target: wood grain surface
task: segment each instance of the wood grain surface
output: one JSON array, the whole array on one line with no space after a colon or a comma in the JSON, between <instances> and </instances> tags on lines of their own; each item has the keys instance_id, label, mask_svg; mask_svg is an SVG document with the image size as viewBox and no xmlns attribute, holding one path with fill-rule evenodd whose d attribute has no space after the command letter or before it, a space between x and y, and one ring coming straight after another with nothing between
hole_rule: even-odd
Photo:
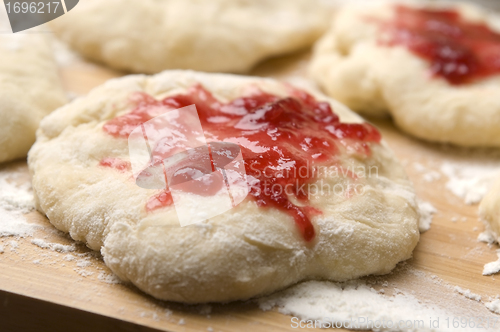
<instances>
[{"instance_id":1,"label":"wood grain surface","mask_svg":"<svg viewBox=\"0 0 500 332\"><path fill-rule=\"evenodd\" d=\"M30 222L42 226L33 237L19 238L0 238L0 244L6 249L0 256L0 331L176 331L291 331L291 318L276 311L261 311L254 302L187 306L155 300L131 286L113 282L111 273L98 253L94 253L81 244L76 244L70 253L60 252L53 248L43 248L32 243L34 238L42 239L48 243L74 244L68 236L55 230L43 216L34 211L27 216ZM494 316L480 303L459 295L451 288L458 286L479 294L485 299L500 293L500 277L480 275L484 264L497 259L494 248L475 240L483 228L477 218L477 206L466 205L445 188L446 176L431 182L424 181L422 172L415 167L415 162L439 172L439 165L448 160L474 158L476 151L431 144L408 137L395 128L390 119L369 119L379 127L385 139L404 165L410 178L414 183L419 197L431 203L439 211L434 217L431 229L423 234L412 259L399 265L390 275L364 278L378 289L382 282L387 282L386 295L402 291L411 292L421 300L450 308L459 316L465 313L484 316ZM68 91L81 96L108 79L123 75L81 59L61 68L61 75ZM268 60L254 70L253 75L274 77L298 82L305 79L309 52ZM20 181L29 181L26 162L21 161L0 165L0 169L18 169L25 175ZM82 265L81 260L91 262L89 266ZM68 261L68 254L75 259ZM452 222L452 218L458 218L458 222Z\"/></svg>"}]
</instances>

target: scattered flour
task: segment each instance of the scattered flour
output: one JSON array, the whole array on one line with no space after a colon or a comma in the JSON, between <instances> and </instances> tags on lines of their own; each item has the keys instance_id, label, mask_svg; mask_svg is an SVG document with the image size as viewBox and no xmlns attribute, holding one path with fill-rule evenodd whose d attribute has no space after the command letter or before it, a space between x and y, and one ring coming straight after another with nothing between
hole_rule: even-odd
<instances>
[{"instance_id":1,"label":"scattered flour","mask_svg":"<svg viewBox=\"0 0 500 332\"><path fill-rule=\"evenodd\" d=\"M424 181L429 182L433 182L438 180L441 178L441 174L439 172L435 171L429 171L429 172L423 175L423 177Z\"/></svg>"},{"instance_id":2,"label":"scattered flour","mask_svg":"<svg viewBox=\"0 0 500 332\"><path fill-rule=\"evenodd\" d=\"M458 286L455 286L454 289L456 292L464 296L469 299L477 301L481 301L481 296L477 294L473 293L468 289L464 289Z\"/></svg>"},{"instance_id":3,"label":"scattered flour","mask_svg":"<svg viewBox=\"0 0 500 332\"><path fill-rule=\"evenodd\" d=\"M178 322L178 325L185 325L185 320L184 319L180 319Z\"/></svg>"},{"instance_id":4,"label":"scattered flour","mask_svg":"<svg viewBox=\"0 0 500 332\"><path fill-rule=\"evenodd\" d=\"M19 245L17 241L12 240L12 241L9 242L10 246L12 251L14 251L19 248Z\"/></svg>"},{"instance_id":5,"label":"scattered flour","mask_svg":"<svg viewBox=\"0 0 500 332\"><path fill-rule=\"evenodd\" d=\"M500 250L497 250L497 252L498 260L493 262L487 263L484 267L482 275L491 275L500 272Z\"/></svg>"},{"instance_id":6,"label":"scattered flour","mask_svg":"<svg viewBox=\"0 0 500 332\"><path fill-rule=\"evenodd\" d=\"M262 310L269 310L275 308L280 312L291 316L291 323L302 321L306 327L309 322L322 324L326 327L344 324L343 328L352 322L351 327L355 329L382 331L472 331L467 327L461 326L456 329L448 323L455 317L485 317L485 319L495 320L494 310L500 302L494 302L496 298L489 297L489 309L494 313L488 313L480 295L446 282L435 275L430 275L409 265L402 263L391 274L383 276L374 276L342 283L322 281L308 281L256 301ZM401 320L412 322L412 327L391 327L389 322L397 323ZM485 331L497 331L490 326L483 329ZM384 320L385 326L377 328Z\"/></svg>"},{"instance_id":7,"label":"scattered flour","mask_svg":"<svg viewBox=\"0 0 500 332\"><path fill-rule=\"evenodd\" d=\"M490 244L497 242L496 236L490 231L486 230L488 231L481 232L478 236L478 241Z\"/></svg>"},{"instance_id":8,"label":"scattered flour","mask_svg":"<svg viewBox=\"0 0 500 332\"><path fill-rule=\"evenodd\" d=\"M421 164L417 162L413 163L413 166L416 171L420 173L424 173L422 176L423 180L427 182L433 182L439 180L442 176L440 172L433 170L428 169L428 168Z\"/></svg>"},{"instance_id":9,"label":"scattered flour","mask_svg":"<svg viewBox=\"0 0 500 332\"><path fill-rule=\"evenodd\" d=\"M69 254L65 256L62 258L66 261L74 261L75 259L75 257L73 255Z\"/></svg>"},{"instance_id":10,"label":"scattered flour","mask_svg":"<svg viewBox=\"0 0 500 332\"><path fill-rule=\"evenodd\" d=\"M30 185L14 185L15 181L20 177L22 173L17 171L0 170L0 237L12 236L23 237L32 237L37 229L43 228L42 226L31 224L27 222L23 214L30 212L34 209L34 200L32 190ZM32 238L31 243L43 249L48 249L56 252L68 254L63 257L63 261L73 261L78 257L82 257L76 263L77 268L73 270L83 277L91 276L95 273L84 269L90 266L92 262L88 257L88 253L80 254L69 254L77 251L77 247L76 243L68 245L57 243L52 243L40 238ZM111 284L115 284L121 282L113 275L100 274L98 279ZM12 240L9 243L11 251L15 252L19 245L17 241ZM31 262L34 264L41 264L43 259L36 259ZM0 245L0 253L4 253L4 247ZM39 257L46 257L46 255L42 255Z\"/></svg>"},{"instance_id":11,"label":"scattered flour","mask_svg":"<svg viewBox=\"0 0 500 332\"><path fill-rule=\"evenodd\" d=\"M76 269L76 268L73 270L83 277L86 277L91 276L95 273L82 269Z\"/></svg>"},{"instance_id":12,"label":"scattered flour","mask_svg":"<svg viewBox=\"0 0 500 332\"><path fill-rule=\"evenodd\" d=\"M77 267L83 268L85 267L89 267L91 265L91 261L87 259L82 259L77 262Z\"/></svg>"},{"instance_id":13,"label":"scattered flour","mask_svg":"<svg viewBox=\"0 0 500 332\"><path fill-rule=\"evenodd\" d=\"M50 244L45 241L41 239L33 239L31 242L31 243L36 245L43 249L50 248Z\"/></svg>"},{"instance_id":14,"label":"scattered flour","mask_svg":"<svg viewBox=\"0 0 500 332\"><path fill-rule=\"evenodd\" d=\"M31 243L36 245L43 249L49 249L62 253L66 253L73 252L77 249L76 248L75 244L68 245L64 245L57 243L49 243L42 239L36 238L31 241Z\"/></svg>"},{"instance_id":15,"label":"scattered flour","mask_svg":"<svg viewBox=\"0 0 500 332\"><path fill-rule=\"evenodd\" d=\"M491 186L492 183L499 173L500 165L500 161L496 160L487 162L484 160L480 160L477 162L446 162L441 165L441 172L448 177L448 181L445 187L455 195L463 199L465 203L470 205L479 203Z\"/></svg>"},{"instance_id":16,"label":"scattered flour","mask_svg":"<svg viewBox=\"0 0 500 332\"><path fill-rule=\"evenodd\" d=\"M401 291L396 291L396 295L391 297L384 295L370 287L362 279L345 283L335 283L320 281L311 281L305 282L274 295L258 300L260 308L267 311L277 306L279 312L304 320L321 321L323 327L331 327L332 321L335 327L346 327L354 329L373 329L379 331L429 331L434 329L430 326L430 322L438 318L443 321L452 315L435 306L421 303L417 298L412 295L406 294ZM396 325L401 321L405 322L411 321L413 326L400 328ZM385 326L380 326L380 322L385 322ZM440 326L441 330L448 330ZM460 331L458 328L452 331Z\"/></svg>"},{"instance_id":17,"label":"scattered flour","mask_svg":"<svg viewBox=\"0 0 500 332\"><path fill-rule=\"evenodd\" d=\"M427 168L423 165L417 162L416 161L413 165L413 167L416 171L421 172L423 172L427 170Z\"/></svg>"},{"instance_id":18,"label":"scattered flour","mask_svg":"<svg viewBox=\"0 0 500 332\"><path fill-rule=\"evenodd\" d=\"M121 281L117 276L113 274L109 274L102 272L98 275L98 279L103 282L110 284L120 284L121 282Z\"/></svg>"},{"instance_id":19,"label":"scattered flour","mask_svg":"<svg viewBox=\"0 0 500 332\"><path fill-rule=\"evenodd\" d=\"M23 215L34 210L34 201L31 184L16 185L14 182L18 179L21 174L19 171L11 171L3 169L0 173L0 237L15 236L25 237L32 236L34 232L39 226L28 223Z\"/></svg>"},{"instance_id":20,"label":"scattered flour","mask_svg":"<svg viewBox=\"0 0 500 332\"><path fill-rule=\"evenodd\" d=\"M437 211L432 204L419 200L417 201L420 215L419 224L419 231L422 233L427 231L430 229L433 217L433 216Z\"/></svg>"},{"instance_id":21,"label":"scattered flour","mask_svg":"<svg viewBox=\"0 0 500 332\"><path fill-rule=\"evenodd\" d=\"M489 302L485 304L486 308L492 312L497 313L495 314L500 314L500 299L496 299L496 300Z\"/></svg>"},{"instance_id":22,"label":"scattered flour","mask_svg":"<svg viewBox=\"0 0 500 332\"><path fill-rule=\"evenodd\" d=\"M63 253L74 252L76 248L75 249L75 244L68 245L64 245L57 243L51 243L50 246L52 250Z\"/></svg>"}]
</instances>

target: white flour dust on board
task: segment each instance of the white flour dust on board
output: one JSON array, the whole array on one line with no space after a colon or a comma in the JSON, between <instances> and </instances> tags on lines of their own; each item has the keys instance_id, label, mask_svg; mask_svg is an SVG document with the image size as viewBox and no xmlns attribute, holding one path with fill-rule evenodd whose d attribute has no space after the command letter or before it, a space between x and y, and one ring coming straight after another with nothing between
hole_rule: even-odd
<instances>
[{"instance_id":1,"label":"white flour dust on board","mask_svg":"<svg viewBox=\"0 0 500 332\"><path fill-rule=\"evenodd\" d=\"M434 182L438 180L442 177L441 173L435 170L430 169L420 163L414 161L413 166L413 167L417 172L421 174L422 178L425 182L430 182L428 183Z\"/></svg>"},{"instance_id":2,"label":"white flour dust on board","mask_svg":"<svg viewBox=\"0 0 500 332\"><path fill-rule=\"evenodd\" d=\"M304 323L309 320L313 322L313 327L327 328L332 327L360 330L403 331L430 331L433 319L442 319L448 315L437 307L421 305L418 299L411 295L399 293L392 297L386 296L375 290L362 281L347 282L342 284L319 281L311 281L302 283L283 292L277 296L271 296L258 302L262 310L268 310L276 306L281 313L296 317L295 322L300 325L301 319ZM292 318L291 323L293 328L294 321Z\"/></svg>"},{"instance_id":3,"label":"white flour dust on board","mask_svg":"<svg viewBox=\"0 0 500 332\"><path fill-rule=\"evenodd\" d=\"M458 197L463 199L465 203L470 205L479 203L488 191L494 181L500 174L500 159L496 158L489 158L485 157L478 159L472 158L471 161L463 162L446 162L442 164L440 170L448 179L446 184L446 188Z\"/></svg>"},{"instance_id":4,"label":"white flour dust on board","mask_svg":"<svg viewBox=\"0 0 500 332\"><path fill-rule=\"evenodd\" d=\"M28 243L40 249L31 261L35 265L49 265L58 264L65 266L71 262L75 272L82 277L88 277L94 275L96 269L99 273L97 279L103 283L112 284L122 283L119 279L107 270L91 265L95 261L102 261L99 254L85 249L83 244L72 242L66 244L48 241L57 238L64 242L68 241L68 237L51 226L29 223L24 214L34 211L35 207L33 191L27 173L26 167L16 167L16 165L8 165L0 169L0 240L0 254L9 253L17 254L19 259L23 260L25 256L22 251L24 245ZM25 241L18 241L23 237Z\"/></svg>"},{"instance_id":5,"label":"white flour dust on board","mask_svg":"<svg viewBox=\"0 0 500 332\"><path fill-rule=\"evenodd\" d=\"M42 239L36 238L31 241L31 243L43 249L50 249L61 253L65 253L74 252L76 247L75 244L68 245L64 245L59 243L50 243Z\"/></svg>"},{"instance_id":6,"label":"white flour dust on board","mask_svg":"<svg viewBox=\"0 0 500 332\"><path fill-rule=\"evenodd\" d=\"M493 244L497 242L498 242L498 240L496 236L493 232L489 230L485 230L479 234L477 239L479 242L483 242L486 243L491 246Z\"/></svg>"},{"instance_id":7,"label":"white flour dust on board","mask_svg":"<svg viewBox=\"0 0 500 332\"><path fill-rule=\"evenodd\" d=\"M498 317L493 314L500 303L491 298L483 303L480 296L467 289L448 284L436 276L431 276L404 264L396 268L395 272L387 276L372 277L341 283L322 281L307 281L291 287L285 290L257 300L261 310L270 310L275 308L280 312L290 316L290 323L292 327L350 328L356 330L395 331L470 331L470 326L453 326L453 317L483 317L493 320ZM491 327L480 329L484 331L497 331Z\"/></svg>"},{"instance_id":8,"label":"white flour dust on board","mask_svg":"<svg viewBox=\"0 0 500 332\"><path fill-rule=\"evenodd\" d=\"M21 184L16 183L22 175L22 172L15 170L0 169L0 237L15 236L25 237L33 235L34 231L41 227L36 225L28 223L23 215L34 210L34 200L31 185L29 182Z\"/></svg>"},{"instance_id":9,"label":"white flour dust on board","mask_svg":"<svg viewBox=\"0 0 500 332\"><path fill-rule=\"evenodd\" d=\"M119 284L123 282L115 275L111 273L112 274L108 273L102 272L98 275L98 279L103 282L110 284Z\"/></svg>"},{"instance_id":10,"label":"white flour dust on board","mask_svg":"<svg viewBox=\"0 0 500 332\"><path fill-rule=\"evenodd\" d=\"M468 289L464 289L458 286L455 286L454 289L456 292L464 296L469 299L477 301L481 301L481 296L477 294L473 293Z\"/></svg>"},{"instance_id":11,"label":"white flour dust on board","mask_svg":"<svg viewBox=\"0 0 500 332\"><path fill-rule=\"evenodd\" d=\"M500 299L496 299L492 301L485 304L486 308L487 308L492 312L497 313L495 314L500 314Z\"/></svg>"},{"instance_id":12,"label":"white flour dust on board","mask_svg":"<svg viewBox=\"0 0 500 332\"><path fill-rule=\"evenodd\" d=\"M445 146L435 146L436 152L446 160L443 162L437 162L431 159L427 161L428 167L418 162L414 162L412 166L415 171L420 174L420 178L425 182L432 183L439 180L444 179L446 189L469 205L478 204L486 194L491 187L495 179L500 176L500 150L482 149L470 149Z\"/></svg>"},{"instance_id":13,"label":"white flour dust on board","mask_svg":"<svg viewBox=\"0 0 500 332\"><path fill-rule=\"evenodd\" d=\"M419 221L419 230L422 234L423 233L429 230L432 222L433 216L437 211L436 209L431 203L422 201L423 200L418 199L417 202L420 216Z\"/></svg>"},{"instance_id":14,"label":"white flour dust on board","mask_svg":"<svg viewBox=\"0 0 500 332\"><path fill-rule=\"evenodd\" d=\"M500 248L497 252L498 260L493 262L487 263L484 267L482 275L490 275L495 274L500 272Z\"/></svg>"}]
</instances>

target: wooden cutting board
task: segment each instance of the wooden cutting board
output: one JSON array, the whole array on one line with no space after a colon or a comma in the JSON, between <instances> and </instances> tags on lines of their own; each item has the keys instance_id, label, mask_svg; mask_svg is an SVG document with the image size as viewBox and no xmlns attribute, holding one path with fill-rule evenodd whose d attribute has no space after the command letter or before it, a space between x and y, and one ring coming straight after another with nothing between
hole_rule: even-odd
<instances>
[{"instance_id":1,"label":"wooden cutting board","mask_svg":"<svg viewBox=\"0 0 500 332\"><path fill-rule=\"evenodd\" d=\"M275 311L262 312L254 302L210 305L188 306L155 300L131 286L113 283L112 275L98 254L93 253L82 244L78 244L69 252L59 252L53 248L43 248L32 243L34 238L41 239L46 243L73 244L72 240L52 227L45 218L35 211L27 215L30 222L44 226L32 238L0 238L0 243L5 249L0 258L0 331L88 331L106 331L110 330L143 331L155 330L170 331L291 331L291 317ZM457 286L482 295L483 299L500 294L500 278L481 276L483 264L496 260L495 248L475 240L483 228L477 217L477 206L466 205L445 188L446 176L431 182L424 181L421 169L415 167L415 162L436 171L443 161L469 158L460 149L429 144L407 136L395 128L389 119L372 119L398 157L403 162L420 198L431 203L439 211L434 217L431 229L423 234L412 259L402 264L391 275L365 278L368 282L378 283L373 287L380 288L380 282L387 281L386 294L400 290L411 292L424 302L429 301L446 307L453 305L458 315L468 312L475 315L494 316L480 303L458 295L452 288ZM68 92L83 96L92 88L122 74L93 63L77 60L61 68L61 74ZM307 51L294 55L268 60L256 68L252 74L283 79L304 80L309 56ZM21 182L30 180L24 160L0 166L0 169L19 169L24 175Z\"/></svg>"}]
</instances>

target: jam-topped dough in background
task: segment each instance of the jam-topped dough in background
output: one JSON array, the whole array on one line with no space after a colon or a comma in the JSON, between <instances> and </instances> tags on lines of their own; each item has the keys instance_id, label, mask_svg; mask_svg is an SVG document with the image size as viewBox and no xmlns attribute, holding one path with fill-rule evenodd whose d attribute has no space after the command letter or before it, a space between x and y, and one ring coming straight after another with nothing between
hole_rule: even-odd
<instances>
[{"instance_id":1,"label":"jam-topped dough in background","mask_svg":"<svg viewBox=\"0 0 500 332\"><path fill-rule=\"evenodd\" d=\"M327 93L345 103L356 111L374 115L391 114L396 124L403 130L421 139L467 146L500 146L500 101L497 97L500 93L500 16L472 4L460 3L437 3L426 1L377 1L362 6L354 5L346 6L337 13L329 31L316 45L310 69L311 75Z\"/></svg>"},{"instance_id":2,"label":"jam-topped dough in background","mask_svg":"<svg viewBox=\"0 0 500 332\"><path fill-rule=\"evenodd\" d=\"M44 120L36 144L28 156L38 207L55 226L103 254L106 264L123 280L130 281L144 291L158 298L189 303L238 300L269 293L305 279L347 280L365 275L389 273L398 262L409 258L418 240L418 216L413 189L402 168L385 145L377 130L338 102L272 80L219 74L205 74L188 71L170 71L154 76L131 76L111 81L91 92L87 97L75 100ZM231 142L240 145L250 188L249 196L234 208L204 222L181 228L175 210L181 208L195 214L212 192L194 192L186 190L181 205L171 203L166 189L145 189L136 185L130 166L127 135L138 125L170 110L192 104L196 105L207 142ZM323 166L330 172L313 173L317 166ZM165 146L155 146L152 150L165 151Z\"/></svg>"},{"instance_id":3,"label":"jam-topped dough in background","mask_svg":"<svg viewBox=\"0 0 500 332\"><path fill-rule=\"evenodd\" d=\"M500 33L490 29L486 23L469 21L456 10L449 8L413 8L403 5L394 5L395 17L391 21L380 20L380 30L389 35L381 38L380 43L389 46L402 45L406 47L413 53L429 62L431 72L434 76L444 78L452 85L462 85L500 74Z\"/></svg>"}]
</instances>

